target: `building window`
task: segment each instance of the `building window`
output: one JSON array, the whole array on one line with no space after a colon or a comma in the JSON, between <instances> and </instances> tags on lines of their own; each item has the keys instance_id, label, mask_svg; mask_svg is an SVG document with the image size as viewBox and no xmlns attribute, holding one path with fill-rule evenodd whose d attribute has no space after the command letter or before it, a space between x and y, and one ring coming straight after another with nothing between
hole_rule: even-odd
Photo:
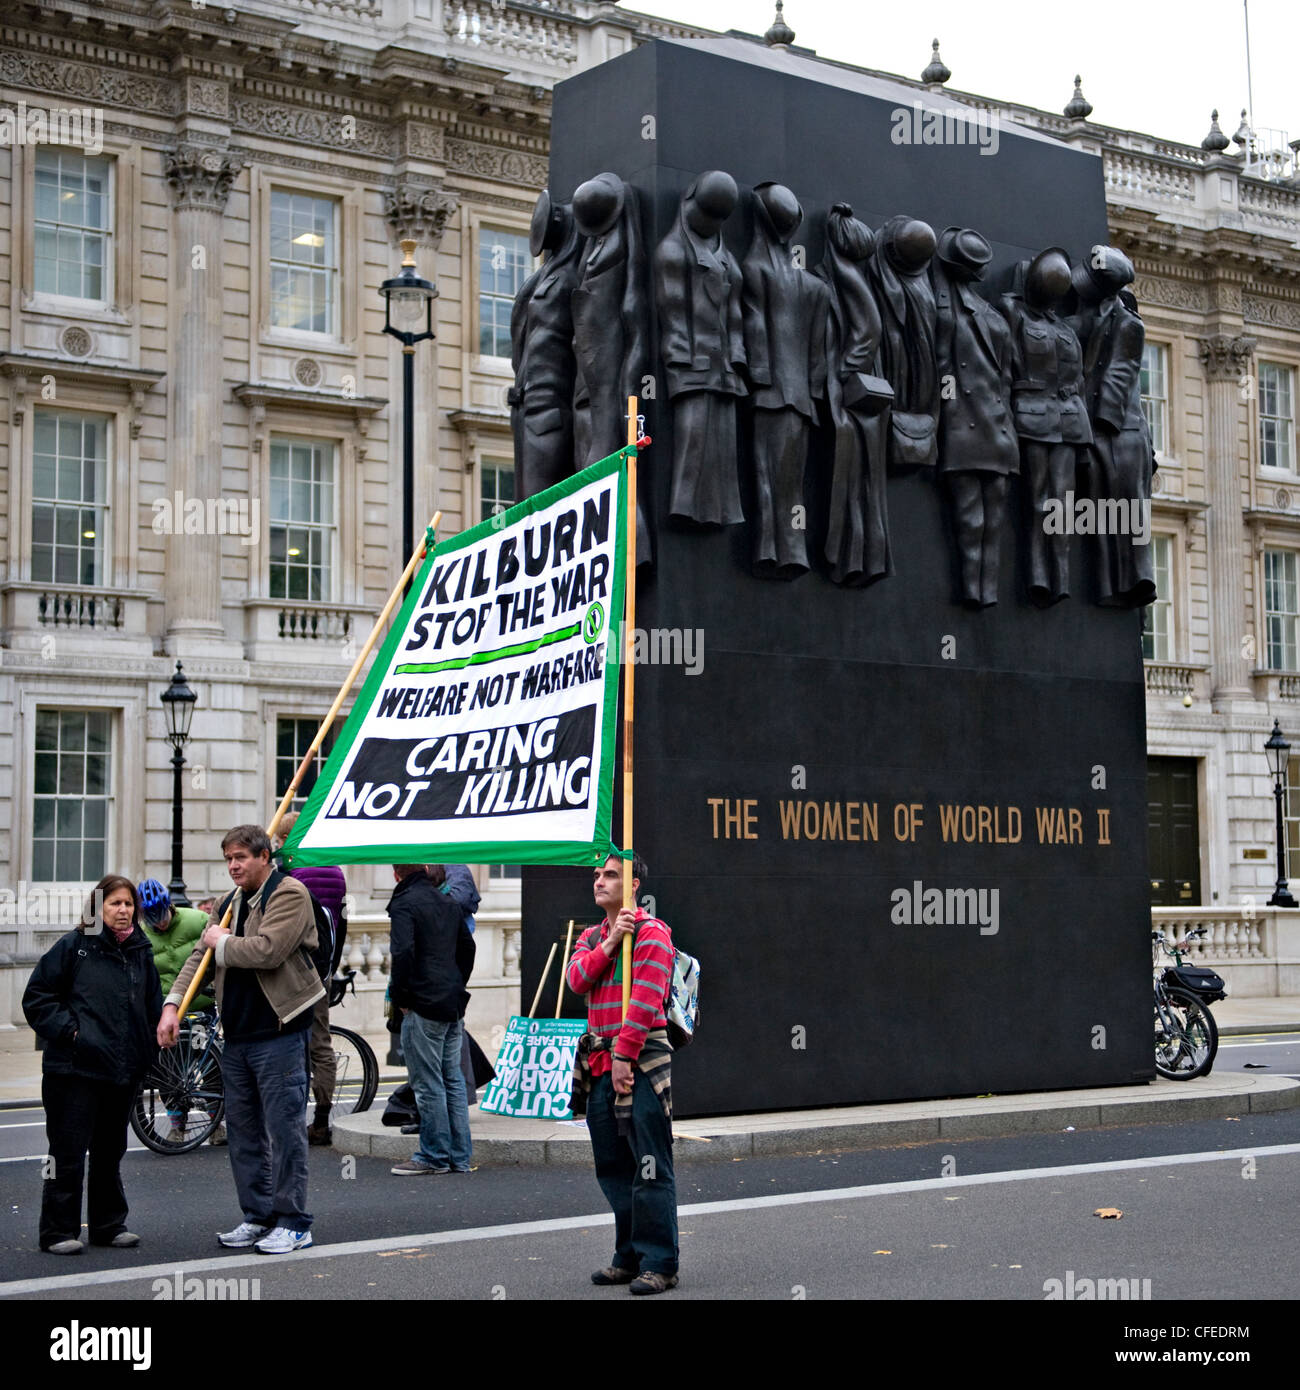
<instances>
[{"instance_id":1,"label":"building window","mask_svg":"<svg viewBox=\"0 0 1300 1390\"><path fill-rule=\"evenodd\" d=\"M1296 627L1297 623L1297 557L1294 551L1265 551L1265 613L1268 649L1268 669L1284 671L1297 671Z\"/></svg>"},{"instance_id":2,"label":"building window","mask_svg":"<svg viewBox=\"0 0 1300 1390\"><path fill-rule=\"evenodd\" d=\"M1150 433L1154 450L1159 454L1167 452L1168 423L1167 351L1163 344L1145 343L1143 351L1140 379L1141 403Z\"/></svg>"},{"instance_id":3,"label":"building window","mask_svg":"<svg viewBox=\"0 0 1300 1390\"><path fill-rule=\"evenodd\" d=\"M335 531L334 474L334 445L319 442L272 439L270 455L270 594L272 598L328 602L332 597L332 559Z\"/></svg>"},{"instance_id":4,"label":"building window","mask_svg":"<svg viewBox=\"0 0 1300 1390\"><path fill-rule=\"evenodd\" d=\"M509 359L511 355L510 318L514 299L530 271L532 263L528 237L482 227L479 240L479 351L481 355Z\"/></svg>"},{"instance_id":5,"label":"building window","mask_svg":"<svg viewBox=\"0 0 1300 1390\"><path fill-rule=\"evenodd\" d=\"M518 887L521 881L521 868L517 865L511 865L491 864L489 868L489 886L494 888L507 887Z\"/></svg>"},{"instance_id":6,"label":"building window","mask_svg":"<svg viewBox=\"0 0 1300 1390\"><path fill-rule=\"evenodd\" d=\"M35 286L37 292L102 302L109 298L110 232L110 160L93 158L57 148L38 149L35 164Z\"/></svg>"},{"instance_id":7,"label":"building window","mask_svg":"<svg viewBox=\"0 0 1300 1390\"><path fill-rule=\"evenodd\" d=\"M1260 361L1259 371L1260 461L1262 466L1294 471L1294 398L1291 368Z\"/></svg>"},{"instance_id":8,"label":"building window","mask_svg":"<svg viewBox=\"0 0 1300 1390\"><path fill-rule=\"evenodd\" d=\"M277 799L282 798L319 728L320 719L311 717L279 717L276 722L275 795ZM309 796L333 746L335 729L331 727L308 767L297 790L290 809L300 810Z\"/></svg>"},{"instance_id":9,"label":"building window","mask_svg":"<svg viewBox=\"0 0 1300 1390\"><path fill-rule=\"evenodd\" d=\"M1171 660L1173 627L1172 574L1172 538L1166 535L1155 535L1151 537L1152 557L1157 593L1156 599L1143 610L1143 659L1164 662Z\"/></svg>"},{"instance_id":10,"label":"building window","mask_svg":"<svg viewBox=\"0 0 1300 1390\"><path fill-rule=\"evenodd\" d=\"M337 335L338 240L336 231L338 207L336 200L282 190L271 191L271 327L332 335Z\"/></svg>"},{"instance_id":11,"label":"building window","mask_svg":"<svg viewBox=\"0 0 1300 1390\"><path fill-rule=\"evenodd\" d=\"M1300 758L1290 757L1287 764L1286 779L1283 796L1286 875L1289 879L1300 865L1300 861L1297 857L1300 852Z\"/></svg>"},{"instance_id":12,"label":"building window","mask_svg":"<svg viewBox=\"0 0 1300 1390\"><path fill-rule=\"evenodd\" d=\"M104 711L38 709L36 715L32 879L39 882L94 882L106 873L109 809L111 798L111 715Z\"/></svg>"},{"instance_id":13,"label":"building window","mask_svg":"<svg viewBox=\"0 0 1300 1390\"><path fill-rule=\"evenodd\" d=\"M36 409L33 414L32 577L37 582L90 585L102 584L105 572L105 539L107 528L107 417Z\"/></svg>"},{"instance_id":14,"label":"building window","mask_svg":"<svg viewBox=\"0 0 1300 1390\"><path fill-rule=\"evenodd\" d=\"M484 459L480 467L480 518L485 520L509 508L515 501L515 480L513 464L502 460Z\"/></svg>"}]
</instances>

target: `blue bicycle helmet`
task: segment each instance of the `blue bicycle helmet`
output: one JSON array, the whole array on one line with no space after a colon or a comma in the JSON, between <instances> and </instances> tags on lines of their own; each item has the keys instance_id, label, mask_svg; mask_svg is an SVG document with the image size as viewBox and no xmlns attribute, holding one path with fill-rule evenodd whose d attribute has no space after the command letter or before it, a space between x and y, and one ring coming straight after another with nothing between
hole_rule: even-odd
<instances>
[{"instance_id":1,"label":"blue bicycle helmet","mask_svg":"<svg viewBox=\"0 0 1300 1390\"><path fill-rule=\"evenodd\" d=\"M141 918L150 928L157 930L169 922L172 912L172 902L169 891L160 881L150 878L139 883L138 890Z\"/></svg>"}]
</instances>

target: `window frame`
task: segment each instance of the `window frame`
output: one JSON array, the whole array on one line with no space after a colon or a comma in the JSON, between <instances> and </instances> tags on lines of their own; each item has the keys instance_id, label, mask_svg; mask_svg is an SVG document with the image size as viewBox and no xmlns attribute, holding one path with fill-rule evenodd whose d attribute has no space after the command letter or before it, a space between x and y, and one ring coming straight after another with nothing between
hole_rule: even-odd
<instances>
[{"instance_id":1,"label":"window frame","mask_svg":"<svg viewBox=\"0 0 1300 1390\"><path fill-rule=\"evenodd\" d=\"M1143 609L1143 660L1158 664L1168 664L1176 661L1179 649L1178 638L1178 616L1177 535L1172 532L1159 532L1153 531L1150 540L1151 545L1163 544L1168 546L1167 585L1162 587L1159 582L1159 569L1156 559L1157 552L1153 550L1152 563L1157 575L1157 599ZM1164 654L1154 653L1150 656L1146 656L1146 614L1154 614L1158 608L1163 608L1167 616L1165 636L1166 650Z\"/></svg>"},{"instance_id":2,"label":"window frame","mask_svg":"<svg viewBox=\"0 0 1300 1390\"><path fill-rule=\"evenodd\" d=\"M497 233L520 237L527 247L530 232L526 224L512 222L508 217L483 216L475 212L471 214L470 235L470 291L466 296L468 311L468 341L472 370L486 374L514 378L509 352L504 356L483 354L480 350L481 338L481 304L480 269L485 240L489 235ZM540 263L539 259L529 253L521 285Z\"/></svg>"},{"instance_id":3,"label":"window frame","mask_svg":"<svg viewBox=\"0 0 1300 1390\"><path fill-rule=\"evenodd\" d=\"M1257 466L1261 473L1271 477L1294 479L1300 470L1297 460L1296 396L1297 374L1295 365L1281 360L1259 357L1257 361L1257 388L1255 394L1254 451ZM1264 372L1266 368L1273 368L1284 375L1287 385L1289 416L1266 416L1263 407ZM1285 465L1264 462L1264 424L1266 419L1286 422L1287 427L1285 443L1290 462Z\"/></svg>"},{"instance_id":4,"label":"window frame","mask_svg":"<svg viewBox=\"0 0 1300 1390\"><path fill-rule=\"evenodd\" d=\"M348 600L340 597L344 589L342 578L345 563L345 540L343 522L344 460L345 456L344 441L334 434L283 429L267 431L264 470L266 517L266 554L262 566L261 578L266 598L271 602L309 605L332 606ZM332 455L333 483L333 518L328 527L332 537L328 580L319 599L275 595L272 590L272 531L276 524L272 498L272 453L277 444L297 445L330 450Z\"/></svg>"},{"instance_id":5,"label":"window frame","mask_svg":"<svg viewBox=\"0 0 1300 1390\"><path fill-rule=\"evenodd\" d=\"M516 504L520 499L516 496L502 507L500 497L496 497L497 509L490 512L486 509L483 487L486 469L500 470L508 467L512 478L512 492L517 492L517 468L513 459L481 451L476 458L475 523L484 521Z\"/></svg>"},{"instance_id":6,"label":"window frame","mask_svg":"<svg viewBox=\"0 0 1300 1390\"><path fill-rule=\"evenodd\" d=\"M327 711L323 708L309 711L296 708L275 707L269 711L269 722L271 749L269 761L271 773L270 804L278 806L285 793L279 789L277 766L279 760L279 725L282 720L292 720L296 722L310 722L313 726L313 737ZM321 748L317 750L315 757L318 763L318 777L323 769L342 726L340 720L336 720L327 733ZM301 810L311 792L296 794L288 810ZM302 754L295 754L294 772Z\"/></svg>"},{"instance_id":7,"label":"window frame","mask_svg":"<svg viewBox=\"0 0 1300 1390\"><path fill-rule=\"evenodd\" d=\"M115 254L116 160L105 152L92 156L74 147L44 144L36 147L32 162L32 215L30 220L33 250L31 290L43 298L60 301L72 309L95 311L107 309L113 304L116 275ZM106 218L102 233L104 240L104 254L101 263L103 293L98 296L68 295L56 290L40 290L36 284L36 254L38 211L36 193L36 174L42 155L56 154L61 159L70 154L84 161L93 160L102 162L106 171ZM81 263L84 279L84 259ZM57 228L65 224L53 223Z\"/></svg>"},{"instance_id":8,"label":"window frame","mask_svg":"<svg viewBox=\"0 0 1300 1390\"><path fill-rule=\"evenodd\" d=\"M268 224L273 240L268 250L268 325L277 334L301 335L333 342L338 341L342 315L341 292L342 258L341 226L343 219L342 200L329 193L313 192L272 183L268 192ZM275 260L273 252L274 206L277 194L306 199L314 203L328 205L332 215L333 264L319 265L309 262ZM324 271L328 309L326 329L305 329L272 321L276 306L274 279L276 268L286 266L318 275Z\"/></svg>"},{"instance_id":9,"label":"window frame","mask_svg":"<svg viewBox=\"0 0 1300 1390\"><path fill-rule=\"evenodd\" d=\"M1139 382L1143 375L1148 375L1145 360L1146 353L1150 350L1157 350L1160 357L1163 395L1154 397L1141 392L1141 403L1145 416L1147 401L1157 402L1160 408L1158 412L1162 439L1157 443L1155 439L1155 431L1151 431L1153 449L1159 459L1169 455L1171 411L1171 391L1170 374L1171 346L1163 341L1147 339L1144 343L1143 352L1144 360L1140 368ZM1150 416L1146 417L1150 430Z\"/></svg>"},{"instance_id":10,"label":"window frame","mask_svg":"<svg viewBox=\"0 0 1300 1390\"><path fill-rule=\"evenodd\" d=\"M32 473L27 505L27 522L30 529L29 562L33 583L47 584L52 588L100 589L111 587L112 558L111 547L115 519L112 501L111 475L113 418L110 413L68 409L43 405L32 409L31 433ZM35 485L35 465L38 416L52 416L57 420L71 417L101 420L104 433L104 446L102 456L102 498L91 505L100 518L96 539L98 576L90 581L63 581L57 578L57 556L59 548L56 528L51 545L54 572L49 579L37 579L34 574L36 551L34 510L40 500L56 508L63 505L84 511L88 509L86 503L65 503L57 497L58 483L56 475L55 498L37 499ZM84 471L84 456L80 463Z\"/></svg>"},{"instance_id":11,"label":"window frame","mask_svg":"<svg viewBox=\"0 0 1300 1390\"><path fill-rule=\"evenodd\" d=\"M377 283L365 259L363 192L356 183L326 176L306 176L260 164L253 169L250 181L250 253L255 261L249 275L249 314L258 345L297 352L355 359L359 341L359 291L377 291ZM331 333L275 327L271 321L271 194L276 191L332 200L336 206L337 270L335 324ZM255 379L276 380L278 373L254 354L252 365Z\"/></svg>"},{"instance_id":12,"label":"window frame","mask_svg":"<svg viewBox=\"0 0 1300 1390\"><path fill-rule=\"evenodd\" d=\"M1262 550L1260 572L1260 598L1263 623L1265 669L1289 674L1300 672L1300 551L1280 546L1267 546ZM1269 608L1269 558L1276 555L1289 558L1293 571L1292 581L1295 597L1296 612L1287 613ZM1276 664L1269 620L1274 616L1289 618L1294 625L1291 633L1292 665Z\"/></svg>"}]
</instances>

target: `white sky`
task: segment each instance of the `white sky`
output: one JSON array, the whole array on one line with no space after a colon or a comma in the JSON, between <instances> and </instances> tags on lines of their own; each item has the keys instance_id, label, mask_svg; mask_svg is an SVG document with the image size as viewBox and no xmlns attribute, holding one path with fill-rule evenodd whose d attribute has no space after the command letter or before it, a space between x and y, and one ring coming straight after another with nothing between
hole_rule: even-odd
<instances>
[{"instance_id":1,"label":"white sky","mask_svg":"<svg viewBox=\"0 0 1300 1390\"><path fill-rule=\"evenodd\" d=\"M1231 138L1247 103L1246 50L1242 0L1084 0L992 0L929 0L924 6L891 0L785 0L785 20L796 33L796 45L814 48L819 56L917 78L929 60L931 40L937 37L953 88L1060 112L1072 94L1074 73L1080 72L1094 121L1197 145L1209 129L1211 108L1218 107L1223 131ZM1300 137L1300 0L1248 0L1255 127L1289 131L1289 138ZM762 35L774 18L775 0L628 0L627 9L725 32L732 28Z\"/></svg>"}]
</instances>

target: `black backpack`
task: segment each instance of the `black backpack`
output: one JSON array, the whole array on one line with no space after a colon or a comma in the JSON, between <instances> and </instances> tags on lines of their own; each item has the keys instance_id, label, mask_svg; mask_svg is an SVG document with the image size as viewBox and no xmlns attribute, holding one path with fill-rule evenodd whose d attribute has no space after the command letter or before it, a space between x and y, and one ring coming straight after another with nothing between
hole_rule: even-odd
<instances>
[{"instance_id":1,"label":"black backpack","mask_svg":"<svg viewBox=\"0 0 1300 1390\"><path fill-rule=\"evenodd\" d=\"M335 930L333 917L329 911L314 895L310 895L313 909L317 939L317 946L310 953L315 967L323 982L328 986L335 970Z\"/></svg>"}]
</instances>

